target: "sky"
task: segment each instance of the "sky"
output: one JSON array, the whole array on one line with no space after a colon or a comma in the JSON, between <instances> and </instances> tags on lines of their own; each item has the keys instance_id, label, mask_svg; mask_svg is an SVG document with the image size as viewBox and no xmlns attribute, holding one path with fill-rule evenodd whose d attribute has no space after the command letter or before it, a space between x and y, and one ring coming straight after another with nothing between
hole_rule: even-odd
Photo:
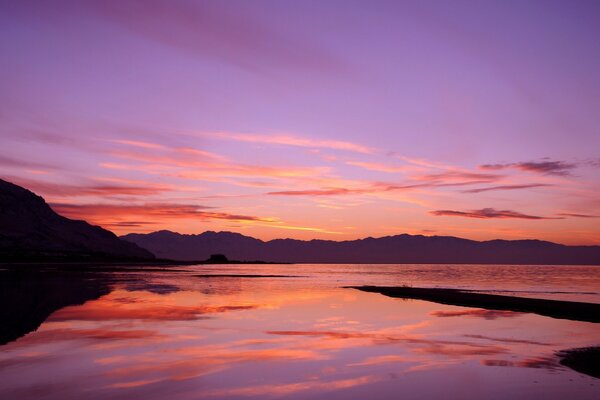
<instances>
[{"instance_id":1,"label":"sky","mask_svg":"<svg viewBox=\"0 0 600 400\"><path fill-rule=\"evenodd\" d=\"M600 3L593 1L302 1L23 0L0 2L0 178L22 185L44 197L57 212L70 218L83 219L119 234L167 229L187 234L208 231L234 231L266 240L280 238L344 240L400 234L451 235L479 240L535 238L569 244L600 244Z\"/></svg>"}]
</instances>

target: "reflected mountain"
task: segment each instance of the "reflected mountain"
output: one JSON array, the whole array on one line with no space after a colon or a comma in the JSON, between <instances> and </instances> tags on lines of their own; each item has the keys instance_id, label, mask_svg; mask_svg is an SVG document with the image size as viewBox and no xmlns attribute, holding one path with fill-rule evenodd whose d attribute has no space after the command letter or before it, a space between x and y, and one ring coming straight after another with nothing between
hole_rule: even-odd
<instances>
[{"instance_id":1,"label":"reflected mountain","mask_svg":"<svg viewBox=\"0 0 600 400\"><path fill-rule=\"evenodd\" d=\"M54 312L67 306L82 304L89 300L96 299L108 293L109 289L108 283L101 274L91 274L74 272L70 273L53 273L6 270L0 272L0 345L13 341L26 334L35 330Z\"/></svg>"}]
</instances>

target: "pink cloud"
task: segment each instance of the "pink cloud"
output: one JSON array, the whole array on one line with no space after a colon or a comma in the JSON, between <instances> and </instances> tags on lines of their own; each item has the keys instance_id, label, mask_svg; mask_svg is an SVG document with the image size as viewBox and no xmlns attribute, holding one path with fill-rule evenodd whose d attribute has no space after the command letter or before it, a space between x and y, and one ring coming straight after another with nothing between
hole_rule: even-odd
<instances>
[{"instance_id":1,"label":"pink cloud","mask_svg":"<svg viewBox=\"0 0 600 400\"><path fill-rule=\"evenodd\" d=\"M280 145L311 148L323 148L327 149L348 151L367 154L375 153L375 149L359 144L346 141L333 140L311 139L285 134L264 135L256 134L248 134L224 132L211 133L209 136L224 139L244 142L274 145Z\"/></svg>"},{"instance_id":2,"label":"pink cloud","mask_svg":"<svg viewBox=\"0 0 600 400\"><path fill-rule=\"evenodd\" d=\"M222 220L272 223L278 221L272 218L263 218L255 216L233 214L224 212L206 211L211 207L187 204L156 203L131 205L132 204L74 204L56 203L50 205L57 213L73 219L82 219L102 226L113 227L139 226L158 223L163 223L170 220L184 220L193 219L202 221L211 220Z\"/></svg>"},{"instance_id":3,"label":"pink cloud","mask_svg":"<svg viewBox=\"0 0 600 400\"><path fill-rule=\"evenodd\" d=\"M533 184L523 184L505 185L501 185L482 188L472 189L463 191L463 193L479 193L491 191L506 190L515 190L533 188L554 186L550 184L541 184L535 183Z\"/></svg>"}]
</instances>

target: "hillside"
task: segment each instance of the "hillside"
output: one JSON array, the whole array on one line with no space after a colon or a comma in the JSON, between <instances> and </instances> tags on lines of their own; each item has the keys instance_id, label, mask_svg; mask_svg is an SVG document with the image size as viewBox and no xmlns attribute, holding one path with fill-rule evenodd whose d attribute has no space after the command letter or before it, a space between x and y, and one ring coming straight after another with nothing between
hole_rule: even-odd
<instances>
[{"instance_id":1,"label":"hillside","mask_svg":"<svg viewBox=\"0 0 600 400\"><path fill-rule=\"evenodd\" d=\"M8 261L61 259L68 261L72 260L149 259L154 258L153 254L133 243L121 240L113 233L100 227L91 225L84 221L71 220L60 215L53 211L43 198L21 187L0 179L0 260Z\"/></svg>"}]
</instances>

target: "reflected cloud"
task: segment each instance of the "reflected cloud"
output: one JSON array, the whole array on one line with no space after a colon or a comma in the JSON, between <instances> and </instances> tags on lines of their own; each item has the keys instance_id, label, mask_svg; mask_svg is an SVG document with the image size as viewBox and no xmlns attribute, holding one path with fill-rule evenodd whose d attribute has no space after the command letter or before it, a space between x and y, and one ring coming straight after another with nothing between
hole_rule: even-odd
<instances>
[{"instance_id":1,"label":"reflected cloud","mask_svg":"<svg viewBox=\"0 0 600 400\"><path fill-rule=\"evenodd\" d=\"M130 298L125 290L116 290L98 300L85 303L84 305L64 308L51 315L48 321L96 321L129 320L166 321L175 321L194 320L204 318L209 314L222 313L231 311L250 310L261 306L257 304L209 305L194 305L194 306L178 304L167 295L147 292L136 292L136 301L141 297L147 301L126 302L126 298Z\"/></svg>"},{"instance_id":2,"label":"reflected cloud","mask_svg":"<svg viewBox=\"0 0 600 400\"><path fill-rule=\"evenodd\" d=\"M428 346L417 348L415 351L419 353L433 354L453 357L460 356L481 356L499 354L508 352L506 348L495 346L476 345L470 343L463 346L451 346L439 344L433 342Z\"/></svg>"},{"instance_id":3,"label":"reflected cloud","mask_svg":"<svg viewBox=\"0 0 600 400\"><path fill-rule=\"evenodd\" d=\"M112 327L85 329L69 328L64 328L46 329L39 332L35 335L26 336L19 341L20 346L26 345L43 344L62 341L67 341L85 339L117 341L118 340L139 340L143 339L158 340L167 337L154 330L143 330L139 329L133 330L123 330Z\"/></svg>"},{"instance_id":4,"label":"reflected cloud","mask_svg":"<svg viewBox=\"0 0 600 400\"><path fill-rule=\"evenodd\" d=\"M325 382L318 380L285 384L263 385L250 386L237 388L221 389L205 392L205 395L214 397L231 396L254 396L267 395L280 396L289 395L301 392L310 391L327 391L351 388L356 386L369 384L381 381L384 378L377 376L363 376L354 378L334 380Z\"/></svg>"},{"instance_id":5,"label":"reflected cloud","mask_svg":"<svg viewBox=\"0 0 600 400\"><path fill-rule=\"evenodd\" d=\"M401 355L385 355L383 356L371 357L366 359L363 361L356 363L349 364L349 366L370 366L391 363L400 363L413 362L417 359Z\"/></svg>"},{"instance_id":6,"label":"reflected cloud","mask_svg":"<svg viewBox=\"0 0 600 400\"><path fill-rule=\"evenodd\" d=\"M274 348L254 350L241 349L234 344L225 344L223 345L215 345L183 347L172 351L168 351L161 354L153 353L142 356L139 360L135 357L125 361L131 365L111 369L106 375L110 377L120 379L126 377L142 377L159 373L164 375L164 380L187 380L232 368L238 364L252 362L295 361L310 361L327 359L326 357L311 350L287 348ZM171 357L165 360L165 356Z\"/></svg>"},{"instance_id":7,"label":"reflected cloud","mask_svg":"<svg viewBox=\"0 0 600 400\"><path fill-rule=\"evenodd\" d=\"M523 314L518 312L502 310L472 309L474 310L447 311L434 311L429 314L437 317L458 317L463 316L478 317L483 318L487 320L493 320L499 318L510 318L519 316Z\"/></svg>"},{"instance_id":8,"label":"reflected cloud","mask_svg":"<svg viewBox=\"0 0 600 400\"><path fill-rule=\"evenodd\" d=\"M543 346L549 346L553 344L551 343L542 342L536 341L523 339L507 338L499 338L482 335L466 334L465 337L488 340L492 341L505 343L524 344Z\"/></svg>"},{"instance_id":9,"label":"reflected cloud","mask_svg":"<svg viewBox=\"0 0 600 400\"><path fill-rule=\"evenodd\" d=\"M484 327L475 320L464 319L462 324L449 324L437 318L436 306L426 302L407 302L405 313L398 315L396 301L360 293L349 296L347 290L315 287L307 280L233 280L242 284L233 292L213 286L220 281L192 279L199 270L181 269L177 274L163 271L139 281L138 272L113 274L113 291L95 300L56 311L38 331L14 343L0 358L3 373L15 374L33 368L47 368L46 360L54 365L73 365L75 359L90 363L93 368L85 370L88 387L107 392L114 398L146 397L171 392L176 386L184 397L229 398L281 396L307 397L349 394L346 390L398 378L418 372L425 380L437 375L426 375L429 371L460 372L464 365L519 366L530 368L552 368L556 363L549 358L527 356L531 345L550 345L519 336L506 338L463 333L465 329ZM486 318L485 310L467 310L472 317ZM225 266L219 272L226 276L241 267ZM493 327L511 327L500 320ZM301 285L302 290L289 290L289 285ZM514 354L523 360L509 358ZM263 266L269 272L273 266Z\"/></svg>"},{"instance_id":10,"label":"reflected cloud","mask_svg":"<svg viewBox=\"0 0 600 400\"><path fill-rule=\"evenodd\" d=\"M365 339L375 345L408 344L417 346L411 347L411 351L418 353L433 354L449 356L460 356L487 355L503 353L507 351L505 348L493 345L485 345L463 341L442 340L430 339L420 335L410 335L402 334L403 330L401 326L394 334L394 330L386 330L371 332L348 332L326 331L270 331L265 333L277 335L292 336L302 336L328 339L330 343L324 342L311 344L311 348L332 349L338 349L346 347L353 347L359 344L352 339ZM331 342L337 343L331 346ZM344 341L349 343L343 344Z\"/></svg>"},{"instance_id":11,"label":"reflected cloud","mask_svg":"<svg viewBox=\"0 0 600 400\"><path fill-rule=\"evenodd\" d=\"M535 357L531 358L527 358L516 362L512 361L504 360L497 360L489 359L481 361L482 365L489 366L511 367L532 368L538 369L541 368L550 370L554 370L563 368L557 361L555 358L549 357Z\"/></svg>"}]
</instances>

